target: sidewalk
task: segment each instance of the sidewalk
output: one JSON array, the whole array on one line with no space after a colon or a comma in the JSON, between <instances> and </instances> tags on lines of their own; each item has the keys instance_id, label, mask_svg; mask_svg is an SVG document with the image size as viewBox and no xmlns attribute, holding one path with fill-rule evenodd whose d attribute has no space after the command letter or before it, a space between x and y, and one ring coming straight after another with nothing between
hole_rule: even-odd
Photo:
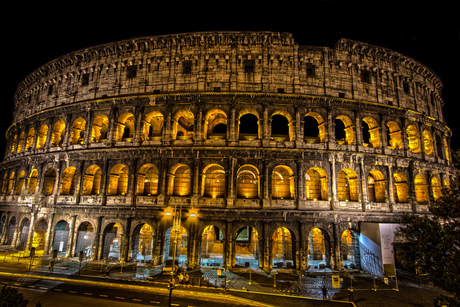
<instances>
[{"instance_id":1,"label":"sidewalk","mask_svg":"<svg viewBox=\"0 0 460 307\"><path fill-rule=\"evenodd\" d=\"M184 290L187 294L191 291L208 295L229 296L250 300L261 303L265 306L285 306L288 301L290 306L334 306L341 305L354 306L349 301L348 289L352 286L356 306L427 306L433 306L433 300L441 291L411 283L406 280L399 280L397 292L394 279L386 286L381 279L375 279L370 275L359 273L353 274L352 279L342 272L327 270L310 272L300 276L294 273L280 272L268 275L260 270L247 271L235 269L219 276L217 269L197 269L188 272L190 279L190 285L186 288L179 286L173 291L179 295ZM37 256L32 263L31 274L36 274L50 278L64 278L75 281L79 280L95 282L127 284L163 291L167 290L169 276L161 275L161 268L141 263L122 264L115 262L96 261L92 262L83 261L80 269L80 263L77 258L65 259L56 259L52 275L48 273L48 265L52 256ZM27 271L31 262L27 255L18 254L14 257L4 257L4 250L0 248L0 271L23 273ZM331 282L331 273L342 275L343 281L340 289L333 289ZM322 293L321 289L324 284L328 287L330 301L321 301ZM109 278L105 275L108 266L112 267ZM153 277L153 281L147 281L148 276ZM226 284L230 291L223 291Z\"/></svg>"}]
</instances>

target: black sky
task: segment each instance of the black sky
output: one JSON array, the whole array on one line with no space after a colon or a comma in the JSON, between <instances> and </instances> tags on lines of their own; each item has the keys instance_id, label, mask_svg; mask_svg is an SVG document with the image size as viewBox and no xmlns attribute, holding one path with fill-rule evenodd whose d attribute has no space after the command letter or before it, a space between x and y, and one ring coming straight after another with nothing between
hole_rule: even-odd
<instances>
[{"instance_id":1,"label":"black sky","mask_svg":"<svg viewBox=\"0 0 460 307\"><path fill-rule=\"evenodd\" d=\"M1 88L3 93L0 116L0 157L4 155L5 131L10 124L14 91L21 80L40 66L67 53L88 47L134 37L200 31L260 30L292 33L296 42L301 45L313 45L333 47L339 38L352 39L388 48L413 58L432 69L441 79L444 84L442 95L445 104L444 111L447 123L453 132L452 148L460 150L460 123L457 90L460 85L460 18L454 1L439 2L413 1L351 1L329 0L315 1L219 2L198 1L177 2L162 5L157 1L144 2L128 1L108 2L105 6L97 2L63 2L62 7L48 6L42 3L32 6L22 2L2 11L1 25L2 37L2 77Z\"/></svg>"}]
</instances>

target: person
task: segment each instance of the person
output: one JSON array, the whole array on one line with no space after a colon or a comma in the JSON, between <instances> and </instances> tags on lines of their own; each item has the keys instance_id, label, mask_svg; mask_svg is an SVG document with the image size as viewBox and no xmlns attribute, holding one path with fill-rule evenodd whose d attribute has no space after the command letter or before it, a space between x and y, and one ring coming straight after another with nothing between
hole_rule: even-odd
<instances>
[{"instance_id":1,"label":"person","mask_svg":"<svg viewBox=\"0 0 460 307\"><path fill-rule=\"evenodd\" d=\"M328 290L326 286L327 285L323 285L322 292L323 296L323 300L327 300L327 296Z\"/></svg>"},{"instance_id":2,"label":"person","mask_svg":"<svg viewBox=\"0 0 460 307\"><path fill-rule=\"evenodd\" d=\"M54 261L53 258L50 262L49 267L49 273L53 273L54 265Z\"/></svg>"}]
</instances>

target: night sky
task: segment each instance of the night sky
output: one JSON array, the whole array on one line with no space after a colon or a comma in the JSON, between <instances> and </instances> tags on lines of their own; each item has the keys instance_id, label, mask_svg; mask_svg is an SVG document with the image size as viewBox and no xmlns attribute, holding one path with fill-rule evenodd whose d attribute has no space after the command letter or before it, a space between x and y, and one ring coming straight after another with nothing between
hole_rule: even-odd
<instances>
[{"instance_id":1,"label":"night sky","mask_svg":"<svg viewBox=\"0 0 460 307\"><path fill-rule=\"evenodd\" d=\"M110 6L104 7L95 1L62 2L61 7L47 6L42 3L33 6L19 2L2 11L1 25L2 39L2 77L1 88L3 93L0 123L0 158L4 155L5 131L11 123L14 91L19 82L40 66L67 53L97 45L135 37L202 31L262 31L291 32L297 44L332 47L341 38L352 39L388 48L412 58L431 68L441 79L444 85L442 96L445 104L444 111L448 126L453 130L452 149L460 149L460 114L459 99L456 93L460 85L460 15L455 1L446 1L446 5L424 1L345 1L335 0L307 1L221 2L198 1L168 2L172 5L162 5L157 1L144 2L128 1L109 2Z\"/></svg>"}]
</instances>

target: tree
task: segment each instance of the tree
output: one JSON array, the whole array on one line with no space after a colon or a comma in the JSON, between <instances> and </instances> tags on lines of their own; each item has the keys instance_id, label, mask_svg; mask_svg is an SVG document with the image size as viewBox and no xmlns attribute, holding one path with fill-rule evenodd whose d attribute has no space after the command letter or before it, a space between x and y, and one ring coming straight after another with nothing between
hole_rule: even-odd
<instances>
[{"instance_id":1,"label":"tree","mask_svg":"<svg viewBox=\"0 0 460 307\"><path fill-rule=\"evenodd\" d=\"M0 307L23 307L27 306L28 302L29 301L23 298L23 294L18 292L18 289L9 287L5 285L2 289L0 293Z\"/></svg>"},{"instance_id":2,"label":"tree","mask_svg":"<svg viewBox=\"0 0 460 307\"><path fill-rule=\"evenodd\" d=\"M450 188L445 188L441 197L430 206L430 214L420 215L411 215L407 214L401 217L401 222L402 226L399 232L400 237L404 243L398 246L397 255L404 266L413 267L421 274L427 274L428 278L437 286L453 294L453 297L442 297L442 299L447 300L451 306L460 306L460 181L454 181Z\"/></svg>"}]
</instances>

